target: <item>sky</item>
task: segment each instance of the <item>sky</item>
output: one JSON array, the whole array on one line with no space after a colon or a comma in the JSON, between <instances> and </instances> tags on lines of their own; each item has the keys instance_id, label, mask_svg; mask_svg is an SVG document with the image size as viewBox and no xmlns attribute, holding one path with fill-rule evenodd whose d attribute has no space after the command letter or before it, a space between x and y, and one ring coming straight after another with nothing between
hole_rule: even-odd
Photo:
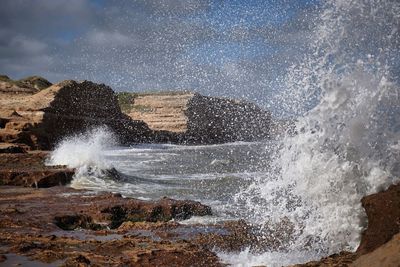
<instances>
[{"instance_id":1,"label":"sky","mask_svg":"<svg viewBox=\"0 0 400 267\"><path fill-rule=\"evenodd\" d=\"M0 74L5 74L16 80L31 75L40 75L53 82L69 79L86 80L107 84L117 91L193 90L206 95L243 98L268 107L280 85L280 80L287 67L299 61L307 46L308 37L313 25L313 18L317 16L320 2L316 0L175 0L37 0L33 1L19 0L2 0L0 12Z\"/></svg>"}]
</instances>

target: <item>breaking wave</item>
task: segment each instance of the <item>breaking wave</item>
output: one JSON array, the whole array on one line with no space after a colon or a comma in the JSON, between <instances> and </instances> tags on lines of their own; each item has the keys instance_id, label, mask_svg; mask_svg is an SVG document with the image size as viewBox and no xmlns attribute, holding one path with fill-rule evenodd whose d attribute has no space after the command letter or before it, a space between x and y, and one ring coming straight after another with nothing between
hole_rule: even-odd
<instances>
[{"instance_id":1,"label":"breaking wave","mask_svg":"<svg viewBox=\"0 0 400 267\"><path fill-rule=\"evenodd\" d=\"M64 165L76 169L74 178L71 185L76 188L90 188L92 183L97 189L100 185L105 183L104 178L115 175L113 169L113 165L105 158L104 151L113 147L117 144L117 139L113 133L106 127L100 127L88 131L84 133L64 138L56 147L47 161L47 165Z\"/></svg>"},{"instance_id":2,"label":"breaking wave","mask_svg":"<svg viewBox=\"0 0 400 267\"><path fill-rule=\"evenodd\" d=\"M357 1L332 0L324 3L316 21L310 51L301 64L290 68L285 79L287 89L282 100L292 107L294 111L301 114L296 123L297 135L285 137L271 164L272 170L236 196L237 201L247 206L252 215L249 219L270 229L279 223L289 221L294 229L294 233L281 249L289 254L289 264L314 259L343 250L355 250L359 244L361 232L367 223L360 201L363 196L376 192L397 181L400 174L400 145L400 107L398 78L400 37L400 3L396 1L362 0ZM254 262L280 265L279 259L271 260L272 252L257 256ZM229 263L233 258L238 265L238 256L221 254ZM248 251L241 253L243 263L250 258ZM250 254L253 261L255 256Z\"/></svg>"}]
</instances>

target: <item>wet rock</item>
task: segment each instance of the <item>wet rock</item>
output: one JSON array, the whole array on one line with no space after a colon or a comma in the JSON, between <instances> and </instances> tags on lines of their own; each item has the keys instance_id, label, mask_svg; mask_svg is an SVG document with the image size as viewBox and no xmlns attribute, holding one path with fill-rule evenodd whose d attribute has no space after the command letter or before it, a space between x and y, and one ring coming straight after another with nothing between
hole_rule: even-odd
<instances>
[{"instance_id":1,"label":"wet rock","mask_svg":"<svg viewBox=\"0 0 400 267\"><path fill-rule=\"evenodd\" d=\"M367 196L362 199L362 204L367 214L368 220L368 228L362 233L361 244L357 250L357 254L360 255L371 252L387 242L396 234L400 232L400 184L390 186L387 190L371 195Z\"/></svg>"},{"instance_id":2,"label":"wet rock","mask_svg":"<svg viewBox=\"0 0 400 267\"><path fill-rule=\"evenodd\" d=\"M390 186L387 190L367 196L362 199L362 204L367 214L368 220L368 226L362 235L361 241L356 253L347 252L343 252L324 258L319 261L315 261L300 265L294 266L352 266L356 267L361 266L400 266L400 234L398 234L400 231L400 184Z\"/></svg>"},{"instance_id":3,"label":"wet rock","mask_svg":"<svg viewBox=\"0 0 400 267\"><path fill-rule=\"evenodd\" d=\"M122 205L118 205L105 208L100 212L110 214L109 219L111 221L110 226L112 228L117 228L125 221L135 222L148 221L146 222L168 221L173 219L181 220L190 218L192 216L203 216L212 214L211 208L195 201L181 201L164 198L159 201L151 203L132 201L127 201Z\"/></svg>"},{"instance_id":4,"label":"wet rock","mask_svg":"<svg viewBox=\"0 0 400 267\"><path fill-rule=\"evenodd\" d=\"M74 230L78 228L89 229L94 230L98 230L102 228L101 225L94 223L92 218L90 216L79 214L75 214L73 215L69 215L57 216L54 218L55 224L59 227L64 230Z\"/></svg>"},{"instance_id":5,"label":"wet rock","mask_svg":"<svg viewBox=\"0 0 400 267\"><path fill-rule=\"evenodd\" d=\"M325 257L318 261L313 261L303 264L290 265L292 266L290 267L345 267L350 266L350 265L356 258L356 257L355 253L347 252L344 251L337 254L334 254L327 257Z\"/></svg>"},{"instance_id":6,"label":"wet rock","mask_svg":"<svg viewBox=\"0 0 400 267\"><path fill-rule=\"evenodd\" d=\"M5 262L7 259L8 258L4 255L0 255L0 263L3 262Z\"/></svg>"},{"instance_id":7,"label":"wet rock","mask_svg":"<svg viewBox=\"0 0 400 267\"><path fill-rule=\"evenodd\" d=\"M167 199L152 202L119 197L111 193L96 193L64 187L56 187L40 189L1 186L0 193L0 244L11 248L7 253L22 254L35 263L39 261L55 265L78 266L223 266L216 255L208 249L191 242L179 239L172 241L169 237L153 239L149 236L144 236L134 232L143 230L164 232L168 229L173 230L180 226L175 222L124 222L123 227L114 230L105 228L111 223L109 213L100 212L106 210L114 210L113 207L118 207L127 212L127 216L136 212L144 214L143 220L165 219L164 216L173 216L183 211L198 215L210 213L210 209L196 202ZM99 231L93 225L101 225L103 229ZM13 212L17 209L22 212ZM113 234L118 238L112 238Z\"/></svg>"},{"instance_id":8,"label":"wet rock","mask_svg":"<svg viewBox=\"0 0 400 267\"><path fill-rule=\"evenodd\" d=\"M53 170L33 171L18 171L0 170L0 185L8 185L21 186L41 188L46 188L54 186L66 185L72 181L74 173L74 171L69 169L51 169Z\"/></svg>"},{"instance_id":9,"label":"wet rock","mask_svg":"<svg viewBox=\"0 0 400 267\"><path fill-rule=\"evenodd\" d=\"M196 238L196 242L210 249L214 248L218 248L219 250L238 253L248 247L252 253L261 253L270 250L274 250L285 249L293 239L294 227L287 220L283 220L279 223L275 224L255 225L250 224L242 220L225 222L221 228L229 232L224 234L218 233L213 233L201 234Z\"/></svg>"},{"instance_id":10,"label":"wet rock","mask_svg":"<svg viewBox=\"0 0 400 267\"><path fill-rule=\"evenodd\" d=\"M64 264L63 263L62 267L82 267L91 266L91 262L89 259L82 255L79 255L79 256L68 258Z\"/></svg>"},{"instance_id":11,"label":"wet rock","mask_svg":"<svg viewBox=\"0 0 400 267\"><path fill-rule=\"evenodd\" d=\"M0 154L5 153L26 153L26 148L22 145L14 144L4 143L0 143Z\"/></svg>"}]
</instances>

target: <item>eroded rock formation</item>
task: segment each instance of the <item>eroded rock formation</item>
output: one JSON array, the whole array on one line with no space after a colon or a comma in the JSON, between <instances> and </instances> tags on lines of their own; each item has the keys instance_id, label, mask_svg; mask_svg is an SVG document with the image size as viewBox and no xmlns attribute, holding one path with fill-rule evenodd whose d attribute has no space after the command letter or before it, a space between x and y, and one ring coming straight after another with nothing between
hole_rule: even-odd
<instances>
[{"instance_id":1,"label":"eroded rock formation","mask_svg":"<svg viewBox=\"0 0 400 267\"><path fill-rule=\"evenodd\" d=\"M214 253L180 237L175 239L158 237L155 233L157 229L164 228L173 231L179 224L165 221L173 219L183 219L195 215L199 216L211 214L211 208L194 201L181 201L164 198L158 201L151 202L134 199L124 198L117 194L105 193L96 194L92 192L77 190L65 187L54 187L47 189L38 189L2 186L0 190L0 241L2 245L0 253L7 267L7 255L21 254L27 257L26 262L31 265L43 263L51 263L57 266L189 266L222 266ZM129 225L134 225L135 230ZM152 227L154 231L148 231Z\"/></svg>"},{"instance_id":2,"label":"eroded rock formation","mask_svg":"<svg viewBox=\"0 0 400 267\"><path fill-rule=\"evenodd\" d=\"M142 120L148 124L151 129L161 131L165 131L174 133L178 142L193 144L208 144L241 141L254 141L268 138L270 130L271 116L269 112L262 109L252 103L222 98L203 96L197 93L185 92L167 92L161 93L132 94L130 107L124 101L124 112L134 119L138 120ZM126 97L124 100L129 101Z\"/></svg>"},{"instance_id":3,"label":"eroded rock formation","mask_svg":"<svg viewBox=\"0 0 400 267\"><path fill-rule=\"evenodd\" d=\"M142 142L151 136L152 132L143 121L134 121L129 117L121 112L119 105L112 89L107 86L86 81L81 82L65 81L39 91L12 89L0 93L0 143L24 144L31 149L49 150L63 137L84 131L97 126L107 126L116 133L122 143L127 142Z\"/></svg>"}]
</instances>

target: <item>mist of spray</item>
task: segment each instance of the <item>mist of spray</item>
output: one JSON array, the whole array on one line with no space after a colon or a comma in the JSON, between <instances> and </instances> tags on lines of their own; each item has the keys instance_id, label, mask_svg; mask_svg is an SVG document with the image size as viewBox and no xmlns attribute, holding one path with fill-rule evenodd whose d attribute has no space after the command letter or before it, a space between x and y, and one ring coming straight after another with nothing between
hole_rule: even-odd
<instances>
[{"instance_id":1,"label":"mist of spray","mask_svg":"<svg viewBox=\"0 0 400 267\"><path fill-rule=\"evenodd\" d=\"M252 215L249 219L258 224L264 224L268 227L283 221L289 221L295 230L291 240L287 242L284 249L294 255L298 252L305 251L311 252L309 258L316 258L343 250L355 250L359 244L361 232L366 222L364 213L360 201L363 196L376 192L398 180L400 152L399 148L400 132L398 69L399 47L400 3L396 1L351 1L333 0L324 2L320 15L317 20L310 51L301 64L290 68L284 82L287 89L282 101L301 114L296 123L297 135L285 137L273 160L270 173L266 174L237 196L236 200L246 204ZM269 264L270 254L264 254L264 258Z\"/></svg>"}]
</instances>

